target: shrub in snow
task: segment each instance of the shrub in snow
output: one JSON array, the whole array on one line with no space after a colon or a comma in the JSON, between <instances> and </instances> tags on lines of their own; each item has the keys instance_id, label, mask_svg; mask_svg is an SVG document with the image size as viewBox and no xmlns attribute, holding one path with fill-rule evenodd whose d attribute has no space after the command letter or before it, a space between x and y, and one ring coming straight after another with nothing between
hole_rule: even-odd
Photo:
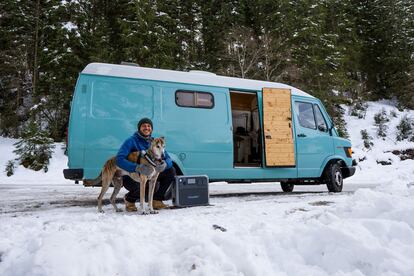
<instances>
[{"instance_id":1,"label":"shrub in snow","mask_svg":"<svg viewBox=\"0 0 414 276\"><path fill-rule=\"evenodd\" d=\"M382 166L392 165L392 160L390 159L386 160L377 160L376 163L379 164L384 165Z\"/></svg>"},{"instance_id":2,"label":"shrub in snow","mask_svg":"<svg viewBox=\"0 0 414 276\"><path fill-rule=\"evenodd\" d=\"M37 126L35 122L31 121L26 129L22 135L22 139L18 142L14 144L16 148L13 152L18 156L15 160L25 167L33 170L38 171L42 169L46 172L48 171L49 160L52 154L52 150L54 147L53 143L53 139L49 138L47 132L42 130Z\"/></svg>"},{"instance_id":3,"label":"shrub in snow","mask_svg":"<svg viewBox=\"0 0 414 276\"><path fill-rule=\"evenodd\" d=\"M6 165L5 171L7 176L9 177L13 175L14 173L14 171L16 167L14 160L9 160Z\"/></svg>"},{"instance_id":4,"label":"shrub in snow","mask_svg":"<svg viewBox=\"0 0 414 276\"><path fill-rule=\"evenodd\" d=\"M401 120L397 126L397 140L400 141L411 138L412 141L414 139L413 132L413 127L414 123L412 119L406 115L401 119Z\"/></svg>"},{"instance_id":5,"label":"shrub in snow","mask_svg":"<svg viewBox=\"0 0 414 276\"><path fill-rule=\"evenodd\" d=\"M375 125L378 127L377 132L378 137L386 137L387 133L388 126L385 124L390 121L389 120L389 119L385 110L386 109L382 109L379 113L375 114L374 117Z\"/></svg>"},{"instance_id":6,"label":"shrub in snow","mask_svg":"<svg viewBox=\"0 0 414 276\"><path fill-rule=\"evenodd\" d=\"M364 144L364 147L368 149L372 149L370 148L374 145L372 141L373 138L372 137L368 135L368 133L366 129L364 129L360 131Z\"/></svg>"},{"instance_id":7,"label":"shrub in snow","mask_svg":"<svg viewBox=\"0 0 414 276\"><path fill-rule=\"evenodd\" d=\"M368 106L368 104L364 102L360 101L358 101L351 107L350 111L350 115L353 116L360 118L360 119L365 118Z\"/></svg>"}]
</instances>

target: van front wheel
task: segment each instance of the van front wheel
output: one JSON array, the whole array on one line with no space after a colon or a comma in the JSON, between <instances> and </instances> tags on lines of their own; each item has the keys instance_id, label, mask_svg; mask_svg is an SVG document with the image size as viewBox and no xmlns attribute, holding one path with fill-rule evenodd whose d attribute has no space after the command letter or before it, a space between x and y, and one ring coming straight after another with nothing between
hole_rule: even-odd
<instances>
[{"instance_id":1,"label":"van front wheel","mask_svg":"<svg viewBox=\"0 0 414 276\"><path fill-rule=\"evenodd\" d=\"M333 163L332 165L331 163L327 169L325 177L326 181L326 184L329 192L341 192L343 187L343 177L340 165L339 163Z\"/></svg>"},{"instance_id":2,"label":"van front wheel","mask_svg":"<svg viewBox=\"0 0 414 276\"><path fill-rule=\"evenodd\" d=\"M281 182L281 187L284 193L285 192L292 192L294 188L294 184L293 183L285 182Z\"/></svg>"}]
</instances>

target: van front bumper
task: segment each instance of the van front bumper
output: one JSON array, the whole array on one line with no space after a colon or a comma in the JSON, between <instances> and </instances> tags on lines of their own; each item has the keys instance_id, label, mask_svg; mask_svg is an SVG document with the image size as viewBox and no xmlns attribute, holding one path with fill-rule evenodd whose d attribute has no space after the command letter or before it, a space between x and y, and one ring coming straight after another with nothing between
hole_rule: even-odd
<instances>
[{"instance_id":1,"label":"van front bumper","mask_svg":"<svg viewBox=\"0 0 414 276\"><path fill-rule=\"evenodd\" d=\"M345 178L346 178L351 176L355 174L356 168L352 166L353 167L341 167L341 171L344 179Z\"/></svg>"},{"instance_id":2,"label":"van front bumper","mask_svg":"<svg viewBox=\"0 0 414 276\"><path fill-rule=\"evenodd\" d=\"M84 173L83 169L64 169L63 172L65 179L76 180L81 180L83 179L83 175Z\"/></svg>"}]
</instances>

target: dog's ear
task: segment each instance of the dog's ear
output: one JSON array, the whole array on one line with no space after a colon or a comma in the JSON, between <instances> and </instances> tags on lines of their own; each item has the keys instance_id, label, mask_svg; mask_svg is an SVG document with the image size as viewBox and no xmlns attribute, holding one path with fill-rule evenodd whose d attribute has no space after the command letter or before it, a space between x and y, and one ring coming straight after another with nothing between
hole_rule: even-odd
<instances>
[{"instance_id":1,"label":"dog's ear","mask_svg":"<svg viewBox=\"0 0 414 276\"><path fill-rule=\"evenodd\" d=\"M165 137L163 136L161 136L160 139L163 139L161 140L165 141Z\"/></svg>"}]
</instances>

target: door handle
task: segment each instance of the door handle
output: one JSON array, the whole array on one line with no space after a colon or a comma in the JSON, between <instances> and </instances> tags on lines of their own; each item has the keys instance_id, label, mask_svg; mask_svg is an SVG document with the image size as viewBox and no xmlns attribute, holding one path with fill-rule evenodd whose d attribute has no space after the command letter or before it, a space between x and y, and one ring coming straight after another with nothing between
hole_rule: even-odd
<instances>
[{"instance_id":1,"label":"door handle","mask_svg":"<svg viewBox=\"0 0 414 276\"><path fill-rule=\"evenodd\" d=\"M306 134L301 133L296 136L300 137L306 137Z\"/></svg>"}]
</instances>

